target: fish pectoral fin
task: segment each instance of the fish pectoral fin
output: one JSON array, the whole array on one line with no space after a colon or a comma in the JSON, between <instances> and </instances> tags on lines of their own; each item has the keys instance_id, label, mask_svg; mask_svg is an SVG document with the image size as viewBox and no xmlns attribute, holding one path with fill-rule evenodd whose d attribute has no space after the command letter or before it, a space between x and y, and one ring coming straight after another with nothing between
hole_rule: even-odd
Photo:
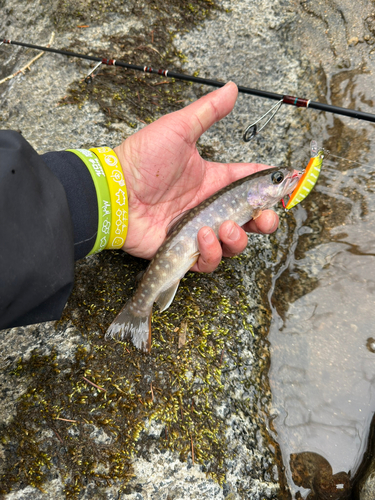
<instances>
[{"instance_id":1,"label":"fish pectoral fin","mask_svg":"<svg viewBox=\"0 0 375 500\"><path fill-rule=\"evenodd\" d=\"M253 214L252 217L253 221L254 220L260 216L262 212L262 209L256 209Z\"/></svg>"},{"instance_id":2,"label":"fish pectoral fin","mask_svg":"<svg viewBox=\"0 0 375 500\"><path fill-rule=\"evenodd\" d=\"M171 304L172 303L178 288L180 281L178 278L177 282L174 283L168 288L165 291L161 292L156 300L156 302L159 306L161 312L165 311Z\"/></svg>"}]
</instances>

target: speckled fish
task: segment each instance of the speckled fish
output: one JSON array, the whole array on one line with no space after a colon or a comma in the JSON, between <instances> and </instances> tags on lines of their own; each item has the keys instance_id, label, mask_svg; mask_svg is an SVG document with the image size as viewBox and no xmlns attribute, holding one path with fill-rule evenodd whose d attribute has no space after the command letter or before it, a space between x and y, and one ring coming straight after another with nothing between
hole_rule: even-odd
<instances>
[{"instance_id":1,"label":"speckled fish","mask_svg":"<svg viewBox=\"0 0 375 500\"><path fill-rule=\"evenodd\" d=\"M151 349L151 324L152 308L155 301L159 305L161 311L166 310L172 303L181 279L197 260L199 255L197 236L198 231L205 226L211 227L217 236L222 223L227 220L232 220L241 226L260 215L262 211L273 206L285 196L292 193L299 180L301 173L289 168L273 168L258 172L237 181L222 189L194 208L182 214L174 220L168 229L166 238L145 272L134 295L125 305L108 329L106 337L130 338L133 344L138 348L146 352Z\"/></svg>"}]
</instances>

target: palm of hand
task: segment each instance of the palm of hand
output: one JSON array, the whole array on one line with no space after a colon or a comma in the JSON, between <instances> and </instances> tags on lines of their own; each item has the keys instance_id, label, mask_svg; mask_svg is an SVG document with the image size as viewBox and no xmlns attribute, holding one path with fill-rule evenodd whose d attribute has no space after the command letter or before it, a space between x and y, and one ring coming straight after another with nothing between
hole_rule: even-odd
<instances>
[{"instance_id":1,"label":"palm of hand","mask_svg":"<svg viewBox=\"0 0 375 500\"><path fill-rule=\"evenodd\" d=\"M254 164L225 164L209 162L201 158L196 148L196 141L210 126L224 117L233 109L237 96L237 86L230 82L224 87L211 93L182 109L163 117L131 136L115 149L125 175L129 202L129 225L127 237L123 250L135 256L149 259L153 257L165 238L167 226L176 216L193 207L226 185L267 166ZM200 236L202 229L197 237L201 256L193 269L207 272L212 271L218 264L222 256L219 242L203 243ZM223 255L230 256L242 251L246 245L247 237L243 231L237 234L236 241L227 240L233 224L227 224L225 230L220 236L223 242ZM277 228L277 217L272 211L266 211L255 221L250 221L245 227L246 231L271 232Z\"/></svg>"},{"instance_id":2,"label":"palm of hand","mask_svg":"<svg viewBox=\"0 0 375 500\"><path fill-rule=\"evenodd\" d=\"M225 165L211 163L202 159L197 151L195 141L190 138L190 129L176 112L162 118L127 139L123 144L122 156L126 159L126 178L129 201L129 212L130 216L127 240L127 252L148 259L154 255L164 239L169 222L184 211L195 206L226 184L232 179ZM210 173L216 167L216 174L214 179Z\"/></svg>"}]
</instances>

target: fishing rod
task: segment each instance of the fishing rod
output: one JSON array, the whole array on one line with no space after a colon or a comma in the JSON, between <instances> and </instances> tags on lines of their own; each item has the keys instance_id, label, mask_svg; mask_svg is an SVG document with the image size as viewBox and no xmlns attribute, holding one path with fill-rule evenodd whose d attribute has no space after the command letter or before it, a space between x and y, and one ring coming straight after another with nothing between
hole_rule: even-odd
<instances>
[{"instance_id":1,"label":"fishing rod","mask_svg":"<svg viewBox=\"0 0 375 500\"><path fill-rule=\"evenodd\" d=\"M310 108L371 122L375 122L375 115L360 111L318 102L308 99L250 88L242 86L238 86L238 92L279 101L261 117L245 129L243 136L244 141L248 142L268 124L279 110L282 104L286 104L298 107ZM117 60L88 55L47 47L12 40L4 39L0 44L10 44L29 48L92 61L97 62L97 65L90 71L85 80L88 81L95 70L102 65L124 67L124 68L147 73L156 74L178 80L186 81L219 88L224 86L225 82L183 74L163 69L155 69L149 66L144 66L136 65ZM259 124L263 121L265 121L263 125L258 128Z\"/></svg>"}]
</instances>

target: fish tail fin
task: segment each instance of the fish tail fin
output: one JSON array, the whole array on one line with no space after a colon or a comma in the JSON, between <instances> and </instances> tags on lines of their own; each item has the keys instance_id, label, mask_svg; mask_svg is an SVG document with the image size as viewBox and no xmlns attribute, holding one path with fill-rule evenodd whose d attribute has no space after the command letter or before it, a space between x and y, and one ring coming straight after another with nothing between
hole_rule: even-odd
<instances>
[{"instance_id":1,"label":"fish tail fin","mask_svg":"<svg viewBox=\"0 0 375 500\"><path fill-rule=\"evenodd\" d=\"M150 352L151 348L151 323L152 307L143 315L135 314L132 300L128 301L109 327L104 338L119 338L122 340L129 338L135 347L145 352Z\"/></svg>"}]
</instances>

